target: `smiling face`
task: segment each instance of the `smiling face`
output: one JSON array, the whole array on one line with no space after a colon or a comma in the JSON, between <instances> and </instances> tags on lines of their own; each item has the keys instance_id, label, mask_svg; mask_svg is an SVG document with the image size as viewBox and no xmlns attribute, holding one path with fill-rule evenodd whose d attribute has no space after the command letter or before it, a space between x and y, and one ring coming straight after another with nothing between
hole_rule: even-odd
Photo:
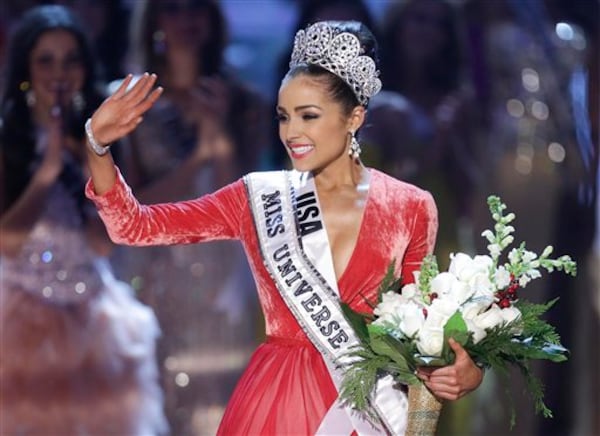
<instances>
[{"instance_id":1,"label":"smiling face","mask_svg":"<svg viewBox=\"0 0 600 436\"><path fill-rule=\"evenodd\" d=\"M44 32L39 38L31 52L29 62L31 85L36 98L36 108L42 111L48 111L57 101L59 97L62 104L70 102L75 94L82 89L85 78L85 70L81 53L76 39L70 32L60 29Z\"/></svg>"},{"instance_id":2,"label":"smiling face","mask_svg":"<svg viewBox=\"0 0 600 436\"><path fill-rule=\"evenodd\" d=\"M333 99L328 93L325 84L306 75L299 75L285 80L280 89L277 110L279 122L279 135L292 161L294 168L300 171L310 171L317 172L329 167L341 165L347 165L350 159L348 154L349 138L349 132L357 129L362 121L356 116L356 112L360 112L362 108L357 108L350 114L345 113L341 104Z\"/></svg>"}]
</instances>

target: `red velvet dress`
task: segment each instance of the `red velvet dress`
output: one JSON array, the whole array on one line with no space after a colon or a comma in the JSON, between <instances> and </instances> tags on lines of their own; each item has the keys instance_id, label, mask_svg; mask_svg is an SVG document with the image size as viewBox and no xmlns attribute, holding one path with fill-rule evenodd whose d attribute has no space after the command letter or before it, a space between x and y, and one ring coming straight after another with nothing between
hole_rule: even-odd
<instances>
[{"instance_id":1,"label":"red velvet dress","mask_svg":"<svg viewBox=\"0 0 600 436\"><path fill-rule=\"evenodd\" d=\"M231 398L219 429L219 434L269 435L314 434L327 411L336 398L337 393L321 355L311 343L282 299L262 260L245 187L241 179L212 194L190 201L147 206L139 205L120 176L114 187L103 196L95 196L92 184L88 185L86 194L95 202L113 240L117 243L135 245L179 244L221 239L239 239L244 246L256 283L266 325L267 340L254 353ZM422 258L433 250L437 226L437 211L432 197L426 192L370 168L371 180L359 237L348 265L338 282L341 298L355 309L366 312L370 310L363 297L373 298L391 260L395 258L405 281L413 281L412 272L419 267Z\"/></svg>"}]
</instances>

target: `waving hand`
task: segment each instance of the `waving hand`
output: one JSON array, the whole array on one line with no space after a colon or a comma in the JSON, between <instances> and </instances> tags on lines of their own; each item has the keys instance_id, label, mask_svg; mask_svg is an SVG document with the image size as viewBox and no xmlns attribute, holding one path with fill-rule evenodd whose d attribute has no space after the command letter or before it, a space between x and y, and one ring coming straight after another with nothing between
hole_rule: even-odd
<instances>
[{"instance_id":1,"label":"waving hand","mask_svg":"<svg viewBox=\"0 0 600 436\"><path fill-rule=\"evenodd\" d=\"M125 136L135 129L141 121L144 113L149 110L162 93L162 87L153 88L158 76L146 73L128 90L133 77L130 73L115 92L104 101L92 116L91 127L96 141L102 145L107 145Z\"/></svg>"}]
</instances>

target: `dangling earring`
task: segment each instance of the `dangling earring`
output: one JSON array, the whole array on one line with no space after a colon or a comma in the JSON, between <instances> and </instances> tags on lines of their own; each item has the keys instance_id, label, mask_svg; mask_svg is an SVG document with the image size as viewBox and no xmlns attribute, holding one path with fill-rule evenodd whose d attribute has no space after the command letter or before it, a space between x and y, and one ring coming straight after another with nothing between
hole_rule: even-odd
<instances>
[{"instance_id":1,"label":"dangling earring","mask_svg":"<svg viewBox=\"0 0 600 436\"><path fill-rule=\"evenodd\" d=\"M361 149L360 145L355 136L355 132L351 131L350 134L351 134L351 138L349 150L349 154L353 159L357 159L359 158L361 153Z\"/></svg>"},{"instance_id":2,"label":"dangling earring","mask_svg":"<svg viewBox=\"0 0 600 436\"><path fill-rule=\"evenodd\" d=\"M154 54L159 55L163 55L166 51L166 41L165 32L161 30L158 30L153 33L153 50Z\"/></svg>"},{"instance_id":3,"label":"dangling earring","mask_svg":"<svg viewBox=\"0 0 600 436\"><path fill-rule=\"evenodd\" d=\"M29 89L25 94L25 100L28 107L32 108L36 103L36 99L34 91L31 89Z\"/></svg>"},{"instance_id":4,"label":"dangling earring","mask_svg":"<svg viewBox=\"0 0 600 436\"><path fill-rule=\"evenodd\" d=\"M85 100L82 93L78 91L78 92L73 95L72 100L72 104L74 109L77 113L81 113L85 107Z\"/></svg>"},{"instance_id":5,"label":"dangling earring","mask_svg":"<svg viewBox=\"0 0 600 436\"><path fill-rule=\"evenodd\" d=\"M22 81L19 85L19 89L23 92L24 92L25 99L27 106L31 108L35 105L36 101L36 99L35 95L33 91L30 87L30 82L28 81Z\"/></svg>"}]
</instances>

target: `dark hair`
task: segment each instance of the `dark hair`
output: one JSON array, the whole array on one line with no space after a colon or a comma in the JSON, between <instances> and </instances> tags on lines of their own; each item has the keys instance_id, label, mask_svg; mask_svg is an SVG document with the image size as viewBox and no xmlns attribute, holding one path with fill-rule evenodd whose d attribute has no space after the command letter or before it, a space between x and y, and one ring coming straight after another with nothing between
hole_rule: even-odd
<instances>
[{"instance_id":1,"label":"dark hair","mask_svg":"<svg viewBox=\"0 0 600 436\"><path fill-rule=\"evenodd\" d=\"M446 0L435 0L436 4L442 5L444 12L444 17L440 25L444 35L443 44L436 56L428 61L427 70L428 80L437 91L446 92L452 91L459 85L463 58L456 12L454 6ZM408 0L399 4L394 4L386 11L383 25L381 50L382 64L381 68L382 78L386 88L404 94L405 88L402 64L404 60L404 54L398 45L396 36L402 29L414 6L420 3L416 0Z\"/></svg>"},{"instance_id":2,"label":"dark hair","mask_svg":"<svg viewBox=\"0 0 600 436\"><path fill-rule=\"evenodd\" d=\"M341 104L344 113L349 115L353 108L361 104L350 86L343 79L323 68L317 65L311 64L301 64L289 70L285 76L283 81L302 75L306 75L323 84L326 88L331 98ZM342 32L347 32L353 34L358 37L364 54L372 58L377 65L378 61L377 54L377 42L371 31L363 23L356 21L326 21L328 25Z\"/></svg>"},{"instance_id":3,"label":"dark hair","mask_svg":"<svg viewBox=\"0 0 600 436\"><path fill-rule=\"evenodd\" d=\"M56 5L46 5L33 8L25 13L12 34L7 62L6 76L0 109L0 149L3 154L4 179L3 184L5 203L2 207L7 208L19 197L29 182L37 156L35 151L36 131L30 111L25 99L25 94L21 88L23 83L30 81L30 55L40 36L49 31L61 29L69 32L77 41L85 72L84 84L81 91L85 106L80 113L69 111L65 115L65 131L66 135L76 138L83 144L84 130L84 121L101 102L102 96L97 89L95 79L96 71L93 54L85 33L75 16L68 8ZM59 179L70 188L83 204L83 186L84 180L80 169L73 165L66 164ZM75 186L75 179L80 183Z\"/></svg>"},{"instance_id":4,"label":"dark hair","mask_svg":"<svg viewBox=\"0 0 600 436\"><path fill-rule=\"evenodd\" d=\"M137 0L132 17L131 35L132 47L132 56L142 69L147 71L160 72L165 63L164 55L156 50L155 33L158 29L158 15L160 11L160 1L152 0ZM200 6L204 8L209 15L208 21L212 27L209 38L198 58L199 64L202 68L202 74L208 76L221 72L224 61L223 55L227 40L227 29L225 18L219 4L213 0L193 0Z\"/></svg>"}]
</instances>

